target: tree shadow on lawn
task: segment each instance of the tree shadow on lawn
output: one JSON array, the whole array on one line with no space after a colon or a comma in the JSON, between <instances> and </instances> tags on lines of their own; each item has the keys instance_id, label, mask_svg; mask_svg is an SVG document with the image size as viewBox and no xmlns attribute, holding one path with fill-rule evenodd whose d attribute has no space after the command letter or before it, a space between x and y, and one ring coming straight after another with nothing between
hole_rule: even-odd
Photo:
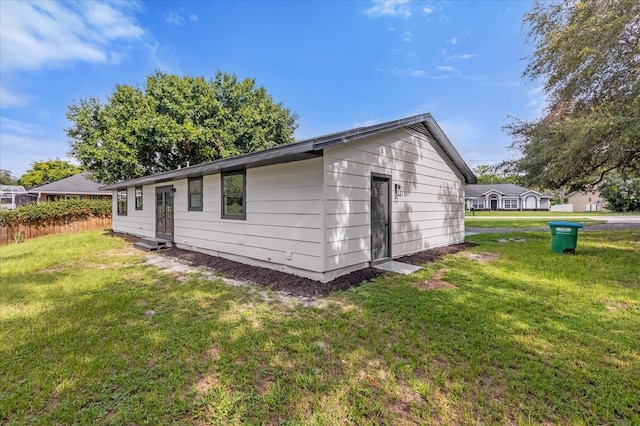
<instances>
[{"instance_id":1,"label":"tree shadow on lawn","mask_svg":"<svg viewBox=\"0 0 640 426\"><path fill-rule=\"evenodd\" d=\"M39 317L23 317L10 324L12 330L21 330L18 343L0 356L5 388L10 396L0 406L9 407L10 421L36 418L43 421L91 423L170 422L275 423L285 421L328 423L455 423L562 422L580 421L607 423L637 418L632 397L640 393L637 366L637 317L602 310L582 301L586 296L577 284L567 288L544 281L534 282L526 270L504 277L504 266L474 262L461 258L449 258L411 277L388 276L345 292L333 293L326 309L302 308L264 302L248 289L231 288L214 281L192 279L180 282L151 268L133 268L125 280L107 280L101 288L55 298ZM444 277L459 289L424 292L410 286L417 279L423 280L443 264L449 270ZM604 337L599 328L615 333L616 339Z\"/></svg>"}]
</instances>

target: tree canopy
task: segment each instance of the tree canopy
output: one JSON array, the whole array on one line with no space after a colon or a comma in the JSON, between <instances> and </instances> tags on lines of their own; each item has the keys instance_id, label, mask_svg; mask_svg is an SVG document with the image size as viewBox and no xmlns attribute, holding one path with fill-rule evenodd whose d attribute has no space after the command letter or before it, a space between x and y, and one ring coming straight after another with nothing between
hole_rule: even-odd
<instances>
[{"instance_id":1,"label":"tree canopy","mask_svg":"<svg viewBox=\"0 0 640 426\"><path fill-rule=\"evenodd\" d=\"M16 179L12 176L10 171L8 170L0 169L0 184L5 185L16 185L17 183Z\"/></svg>"},{"instance_id":2,"label":"tree canopy","mask_svg":"<svg viewBox=\"0 0 640 426\"><path fill-rule=\"evenodd\" d=\"M518 183L517 176L504 174L501 170L499 166L494 166L482 164L475 167L473 170L474 173L477 178L478 184L486 184L509 183L516 184Z\"/></svg>"},{"instance_id":3,"label":"tree canopy","mask_svg":"<svg viewBox=\"0 0 640 426\"><path fill-rule=\"evenodd\" d=\"M24 173L18 180L18 184L30 188L53 182L60 179L77 174L83 171L84 169L67 161L56 158L54 159L43 161L39 161L32 163L31 168Z\"/></svg>"},{"instance_id":4,"label":"tree canopy","mask_svg":"<svg viewBox=\"0 0 640 426\"><path fill-rule=\"evenodd\" d=\"M183 77L157 72L148 77L144 89L119 84L104 105L96 98L84 99L68 108L67 117L73 124L66 130L70 145L70 153L101 182L110 183L246 153L293 142L297 116L279 103L275 103L264 87L257 87L253 79L238 80L235 75L218 72L213 80L207 81L202 77Z\"/></svg>"},{"instance_id":5,"label":"tree canopy","mask_svg":"<svg viewBox=\"0 0 640 426\"><path fill-rule=\"evenodd\" d=\"M640 3L636 0L559 0L554 2L536 1L524 18L524 24L529 29L528 38L536 44L524 74L529 79L542 81L548 105L543 117L533 121L514 120L507 128L513 139L512 147L520 151L523 156L513 164L524 181L529 185L552 188L566 185L573 189L587 188L602 181L607 173L615 170L623 175L636 176L640 175Z\"/></svg>"},{"instance_id":6,"label":"tree canopy","mask_svg":"<svg viewBox=\"0 0 640 426\"><path fill-rule=\"evenodd\" d=\"M611 173L606 178L601 192L602 196L606 201L606 206L609 210L617 212L625 212L640 211L640 178L624 178L616 173Z\"/></svg>"}]
</instances>

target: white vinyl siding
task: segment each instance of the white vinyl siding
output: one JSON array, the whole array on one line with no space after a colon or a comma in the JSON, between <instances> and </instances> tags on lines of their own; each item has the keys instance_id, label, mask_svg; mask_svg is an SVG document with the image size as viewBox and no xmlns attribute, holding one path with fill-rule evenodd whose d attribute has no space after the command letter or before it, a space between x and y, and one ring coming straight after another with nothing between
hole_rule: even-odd
<instances>
[{"instance_id":1,"label":"white vinyl siding","mask_svg":"<svg viewBox=\"0 0 640 426\"><path fill-rule=\"evenodd\" d=\"M120 216L114 215L112 218L112 227L114 231L146 237L155 237L155 185L149 185L143 187L142 195L144 208L141 210L129 209L127 216ZM132 196L135 192L135 188L128 188L128 196ZM113 201L115 209L116 197L116 191L114 191Z\"/></svg>"},{"instance_id":2,"label":"white vinyl siding","mask_svg":"<svg viewBox=\"0 0 640 426\"><path fill-rule=\"evenodd\" d=\"M203 211L188 211L187 198L179 196L186 193L187 179L173 182L177 190L175 200L175 244L191 249L199 249L208 253L238 260L247 258L268 267L298 274L303 270L315 272L312 276L317 279L322 279L317 273L322 272L322 158L255 168L246 170L246 220L241 221L222 218L221 199L221 174L203 176L204 194Z\"/></svg>"},{"instance_id":3,"label":"white vinyl siding","mask_svg":"<svg viewBox=\"0 0 640 426\"><path fill-rule=\"evenodd\" d=\"M247 169L245 180L245 221L222 218L222 187L221 174L205 175L202 180L202 211L190 211L187 178L143 186L143 210L130 209L128 216L113 216L113 230L146 237L155 237L155 187L170 185L174 186L174 241L176 246L325 281L348 272L368 266L371 256L371 173L390 175L390 190L398 183L405 193L396 200L392 195L391 214L391 254L394 258L432 248L462 242L464 238L464 201L463 178L434 141L425 135L406 129L399 129L324 149L324 157ZM135 194L133 186L129 195Z\"/></svg>"},{"instance_id":4,"label":"white vinyl siding","mask_svg":"<svg viewBox=\"0 0 640 426\"><path fill-rule=\"evenodd\" d=\"M326 229L325 234L326 254L325 267L327 271L366 265L371 256L370 203L371 172L391 176L391 185L400 184L405 192L397 201L392 196L392 258L439 246L462 242L464 238L464 202L463 179L434 142L424 135L409 130L401 129L392 132L367 138L325 150L324 157L325 167Z\"/></svg>"}]
</instances>

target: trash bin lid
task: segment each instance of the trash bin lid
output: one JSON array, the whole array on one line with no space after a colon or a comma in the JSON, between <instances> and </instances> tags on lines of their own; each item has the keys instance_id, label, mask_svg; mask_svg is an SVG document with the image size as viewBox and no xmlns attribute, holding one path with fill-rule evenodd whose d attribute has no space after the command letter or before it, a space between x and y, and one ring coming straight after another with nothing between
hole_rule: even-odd
<instances>
[{"instance_id":1,"label":"trash bin lid","mask_svg":"<svg viewBox=\"0 0 640 426\"><path fill-rule=\"evenodd\" d=\"M564 227L579 228L583 228L583 224L574 222L560 221L551 221L553 222L549 222L549 226L554 227Z\"/></svg>"}]
</instances>

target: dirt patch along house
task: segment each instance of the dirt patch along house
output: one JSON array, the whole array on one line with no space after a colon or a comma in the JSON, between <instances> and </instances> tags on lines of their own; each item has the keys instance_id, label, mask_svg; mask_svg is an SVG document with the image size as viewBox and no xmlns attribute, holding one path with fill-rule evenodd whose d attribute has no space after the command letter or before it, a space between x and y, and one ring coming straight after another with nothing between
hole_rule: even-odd
<instances>
[{"instance_id":1,"label":"dirt patch along house","mask_svg":"<svg viewBox=\"0 0 640 426\"><path fill-rule=\"evenodd\" d=\"M464 238L464 183L476 183L475 176L430 114L424 114L332 134L256 152L109 185L102 189L113 190L113 231L170 241L177 247L201 252L249 264L278 270L324 282L375 263L433 248L462 242Z\"/></svg>"}]
</instances>

